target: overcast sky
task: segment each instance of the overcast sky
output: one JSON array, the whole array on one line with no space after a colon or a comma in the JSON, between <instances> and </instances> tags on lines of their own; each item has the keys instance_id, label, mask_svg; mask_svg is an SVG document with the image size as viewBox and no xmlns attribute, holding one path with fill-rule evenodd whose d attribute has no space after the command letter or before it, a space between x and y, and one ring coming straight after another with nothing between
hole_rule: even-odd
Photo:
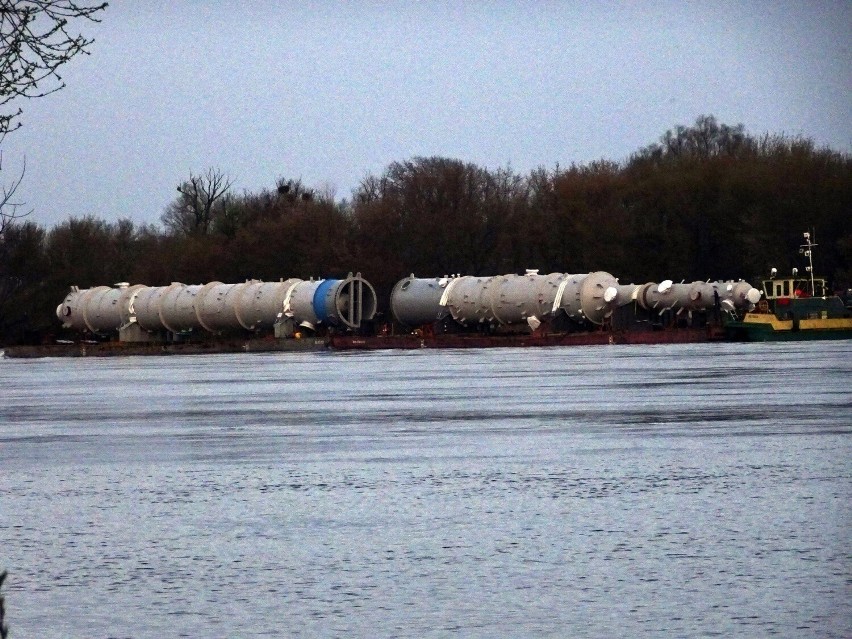
<instances>
[{"instance_id":1,"label":"overcast sky","mask_svg":"<svg viewBox=\"0 0 852 639\"><path fill-rule=\"evenodd\" d=\"M78 28L96 40L89 55L76 58L61 73L69 86L57 94L24 103L23 127L3 141L3 181L8 182L26 161L26 175L18 195L33 209L32 219L46 226L88 214L111 221L124 217L140 222L156 222L184 178L216 166L232 178L237 192L273 187L278 177L301 178L309 187L332 188L338 199L347 198L367 174L381 174L391 162L432 155L456 158L488 168L510 166L517 172L606 158L619 162L678 124L692 124L700 114L713 114L722 124L744 124L748 132L801 135L842 152L852 151L852 2L507 2L341 2L112 0L100 24L80 24Z\"/></svg>"}]
</instances>

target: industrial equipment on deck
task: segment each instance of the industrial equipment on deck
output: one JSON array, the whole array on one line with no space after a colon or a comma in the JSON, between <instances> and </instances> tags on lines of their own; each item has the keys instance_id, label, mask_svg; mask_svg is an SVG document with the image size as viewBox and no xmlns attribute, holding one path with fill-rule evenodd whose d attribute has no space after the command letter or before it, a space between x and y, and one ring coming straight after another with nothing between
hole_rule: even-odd
<instances>
[{"instance_id":1,"label":"industrial equipment on deck","mask_svg":"<svg viewBox=\"0 0 852 639\"><path fill-rule=\"evenodd\" d=\"M176 282L167 286L153 287L120 283L112 287L103 286L82 290L74 286L55 312L65 327L101 335L118 330L121 341L151 341L167 336L175 336L201 330L212 333L272 330L285 326L315 329L320 325L354 330L374 317L377 306L375 290L360 274L350 275L344 279L304 280L294 278L277 282L249 281L237 284L214 282L201 285L188 285Z\"/></svg>"},{"instance_id":2,"label":"industrial equipment on deck","mask_svg":"<svg viewBox=\"0 0 852 639\"><path fill-rule=\"evenodd\" d=\"M576 326L594 327L604 324L616 309L634 302L643 310L659 312L706 311L715 309L730 311L749 307L760 299L760 292L745 281L674 283L670 280L642 285L622 284L611 274L601 271L584 274L553 273L544 275L530 269L523 276L514 274L486 277L450 277L427 279L410 276L396 283L391 294L390 307L395 319L405 326L416 327L444 320L449 317L462 327L489 325L497 326L528 325L534 330L543 322L566 318Z\"/></svg>"}]
</instances>

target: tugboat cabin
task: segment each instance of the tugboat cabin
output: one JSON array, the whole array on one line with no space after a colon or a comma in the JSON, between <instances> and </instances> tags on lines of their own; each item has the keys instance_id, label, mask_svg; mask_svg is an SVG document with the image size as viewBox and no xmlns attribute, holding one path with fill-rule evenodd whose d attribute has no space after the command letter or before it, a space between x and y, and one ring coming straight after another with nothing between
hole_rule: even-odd
<instances>
[{"instance_id":1,"label":"tugboat cabin","mask_svg":"<svg viewBox=\"0 0 852 639\"><path fill-rule=\"evenodd\" d=\"M805 279L792 276L788 278L773 278L762 281L763 293L766 300L777 300L783 298L789 298L826 297L827 284L825 278L813 278L813 286L810 278Z\"/></svg>"}]
</instances>

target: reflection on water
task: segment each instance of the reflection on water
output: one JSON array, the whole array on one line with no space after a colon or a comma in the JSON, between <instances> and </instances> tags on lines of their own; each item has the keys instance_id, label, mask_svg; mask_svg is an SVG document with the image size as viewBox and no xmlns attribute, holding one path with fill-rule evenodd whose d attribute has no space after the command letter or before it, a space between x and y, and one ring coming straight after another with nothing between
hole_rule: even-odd
<instances>
[{"instance_id":1,"label":"reflection on water","mask_svg":"<svg viewBox=\"0 0 852 639\"><path fill-rule=\"evenodd\" d=\"M852 636L851 467L852 341L820 344L700 345L359 353L298 353L28 361L0 360L1 566L11 572L5 596L13 636L67 637L250 636L587 636L756 636L841 637Z\"/></svg>"}]
</instances>

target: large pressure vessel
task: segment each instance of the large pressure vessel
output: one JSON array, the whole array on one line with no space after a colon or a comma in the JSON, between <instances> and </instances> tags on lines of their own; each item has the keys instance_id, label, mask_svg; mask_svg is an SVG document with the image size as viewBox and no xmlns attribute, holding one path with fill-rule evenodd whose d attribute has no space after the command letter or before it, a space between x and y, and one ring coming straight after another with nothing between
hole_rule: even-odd
<instances>
[{"instance_id":1,"label":"large pressure vessel","mask_svg":"<svg viewBox=\"0 0 852 639\"><path fill-rule=\"evenodd\" d=\"M662 312L666 310L710 310L718 304L722 308L730 310L746 308L760 300L760 292L745 281L733 282L710 282L674 283L669 279L658 284L651 282L639 287L637 301L642 308Z\"/></svg>"},{"instance_id":2,"label":"large pressure vessel","mask_svg":"<svg viewBox=\"0 0 852 639\"><path fill-rule=\"evenodd\" d=\"M197 296L196 305L196 312L200 325L205 329L211 332L220 332L226 330L237 329L241 326L238 319L236 311L241 292L244 290L245 284L224 284L220 282L210 282L204 286Z\"/></svg>"},{"instance_id":3,"label":"large pressure vessel","mask_svg":"<svg viewBox=\"0 0 852 639\"><path fill-rule=\"evenodd\" d=\"M141 329L150 332L154 332L162 330L166 328L161 319L160 310L161 301L168 291L184 287L182 283L174 282L168 286L160 287L147 287L138 291L133 298L133 306L136 322Z\"/></svg>"},{"instance_id":4,"label":"large pressure vessel","mask_svg":"<svg viewBox=\"0 0 852 639\"><path fill-rule=\"evenodd\" d=\"M233 301L235 314L240 326L248 330L258 330L271 327L283 317L285 302L288 294L293 287L303 280L295 278L274 282L251 281L239 286L239 291Z\"/></svg>"},{"instance_id":5,"label":"large pressure vessel","mask_svg":"<svg viewBox=\"0 0 852 639\"><path fill-rule=\"evenodd\" d=\"M187 332L200 327L195 308L196 297L203 287L202 285L184 285L176 286L172 285L165 290L159 301L159 315L162 325L168 330L174 333Z\"/></svg>"},{"instance_id":6,"label":"large pressure vessel","mask_svg":"<svg viewBox=\"0 0 852 639\"><path fill-rule=\"evenodd\" d=\"M446 306L455 320L463 325L472 325L491 322L496 319L493 312L491 300L491 290L495 283L493 277L482 277L464 276L455 279L448 284L441 301L442 305Z\"/></svg>"},{"instance_id":7,"label":"large pressure vessel","mask_svg":"<svg viewBox=\"0 0 852 639\"><path fill-rule=\"evenodd\" d=\"M468 276L451 278L419 279L412 275L396 283L391 295L391 309L395 318L405 325L414 326L430 323L449 314L459 323L467 326L488 323L510 325L564 313L575 321L601 324L614 308L632 302L637 287L633 285L621 285L610 273L602 272L575 275L556 273L544 275L530 269L523 275L512 274L489 277Z\"/></svg>"},{"instance_id":8,"label":"large pressure vessel","mask_svg":"<svg viewBox=\"0 0 852 639\"><path fill-rule=\"evenodd\" d=\"M285 315L293 318L296 323L312 329L321 322L331 326L358 328L363 321L369 321L374 317L377 306L377 299L373 287L359 274L340 280L335 279L311 281L301 281L294 285L288 295L284 309Z\"/></svg>"},{"instance_id":9,"label":"large pressure vessel","mask_svg":"<svg viewBox=\"0 0 852 639\"><path fill-rule=\"evenodd\" d=\"M70 328L77 330L93 330L86 322L86 311L88 306L88 302L93 296L102 294L111 290L109 287L101 286L90 289L79 289L75 287L68 293L63 301L57 308L56 313L58 318L62 321L64 326Z\"/></svg>"},{"instance_id":10,"label":"large pressure vessel","mask_svg":"<svg viewBox=\"0 0 852 639\"><path fill-rule=\"evenodd\" d=\"M534 271L529 271L524 275L510 274L493 278L491 302L493 316L499 323L504 325L524 322L531 318L540 319L553 312L553 304L565 275L558 273L540 275Z\"/></svg>"},{"instance_id":11,"label":"large pressure vessel","mask_svg":"<svg viewBox=\"0 0 852 639\"><path fill-rule=\"evenodd\" d=\"M426 279L417 278L412 273L410 276L398 281L391 292L390 309L393 316L397 321L406 326L415 327L430 323L440 319L447 314L446 308L440 304L444 291L452 279L447 277Z\"/></svg>"},{"instance_id":12,"label":"large pressure vessel","mask_svg":"<svg viewBox=\"0 0 852 639\"><path fill-rule=\"evenodd\" d=\"M129 286L125 283L121 283L112 288L104 286L81 290L73 287L61 304L57 307L56 314L65 327L80 330L87 330L97 334L117 330L126 323L124 310L130 298L141 286Z\"/></svg>"}]
</instances>

